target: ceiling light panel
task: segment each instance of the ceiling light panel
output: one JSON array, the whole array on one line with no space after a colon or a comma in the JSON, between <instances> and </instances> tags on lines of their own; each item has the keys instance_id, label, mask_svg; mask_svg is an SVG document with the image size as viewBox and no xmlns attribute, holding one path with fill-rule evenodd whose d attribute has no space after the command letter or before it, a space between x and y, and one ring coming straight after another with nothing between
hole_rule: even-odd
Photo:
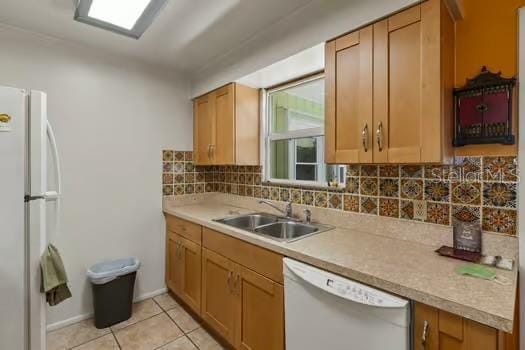
<instances>
[{"instance_id":1,"label":"ceiling light panel","mask_svg":"<svg viewBox=\"0 0 525 350\"><path fill-rule=\"evenodd\" d=\"M75 20L138 39L151 24L162 8L166 4L167 0L78 0L74 18Z\"/></svg>"}]
</instances>

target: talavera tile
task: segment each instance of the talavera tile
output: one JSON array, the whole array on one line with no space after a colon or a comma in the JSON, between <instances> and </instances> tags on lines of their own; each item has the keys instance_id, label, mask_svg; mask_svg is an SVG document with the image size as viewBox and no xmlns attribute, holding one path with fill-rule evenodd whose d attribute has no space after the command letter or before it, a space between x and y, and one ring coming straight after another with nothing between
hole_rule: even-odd
<instances>
[{"instance_id":1,"label":"talavera tile","mask_svg":"<svg viewBox=\"0 0 525 350\"><path fill-rule=\"evenodd\" d=\"M450 205L447 203L432 203L428 202L427 205L427 213L426 222L444 225L450 225Z\"/></svg>"},{"instance_id":2,"label":"talavera tile","mask_svg":"<svg viewBox=\"0 0 525 350\"><path fill-rule=\"evenodd\" d=\"M378 200L377 198L371 197L367 197L361 196L360 201L360 211L361 213L372 214L377 214Z\"/></svg>"},{"instance_id":3,"label":"talavera tile","mask_svg":"<svg viewBox=\"0 0 525 350\"><path fill-rule=\"evenodd\" d=\"M342 195L339 193L329 193L328 202L328 207L332 209L342 209L343 202Z\"/></svg>"},{"instance_id":4,"label":"talavera tile","mask_svg":"<svg viewBox=\"0 0 525 350\"><path fill-rule=\"evenodd\" d=\"M360 193L361 195L370 196L377 196L378 194L378 178L368 177L362 177L360 181Z\"/></svg>"},{"instance_id":5,"label":"talavera tile","mask_svg":"<svg viewBox=\"0 0 525 350\"><path fill-rule=\"evenodd\" d=\"M380 198L379 201L379 215L382 216L397 218L399 217L399 199L385 198Z\"/></svg>"},{"instance_id":6,"label":"talavera tile","mask_svg":"<svg viewBox=\"0 0 525 350\"><path fill-rule=\"evenodd\" d=\"M483 157L483 177L485 181L517 181L517 166L515 157Z\"/></svg>"},{"instance_id":7,"label":"talavera tile","mask_svg":"<svg viewBox=\"0 0 525 350\"><path fill-rule=\"evenodd\" d=\"M382 177L398 178L400 173L399 170L399 166L397 165L381 165L379 168L379 176Z\"/></svg>"},{"instance_id":8,"label":"talavera tile","mask_svg":"<svg viewBox=\"0 0 525 350\"><path fill-rule=\"evenodd\" d=\"M317 191L319 192L315 192L314 196L315 206L317 207L326 208L328 204L328 193L324 191Z\"/></svg>"},{"instance_id":9,"label":"talavera tile","mask_svg":"<svg viewBox=\"0 0 525 350\"><path fill-rule=\"evenodd\" d=\"M162 155L163 161L173 161L174 159L173 160L174 155L172 150L163 150Z\"/></svg>"},{"instance_id":10,"label":"talavera tile","mask_svg":"<svg viewBox=\"0 0 525 350\"><path fill-rule=\"evenodd\" d=\"M452 205L452 213L453 219L465 222L472 223L479 223L481 214L480 211L480 207L472 206Z\"/></svg>"},{"instance_id":11,"label":"talavera tile","mask_svg":"<svg viewBox=\"0 0 525 350\"><path fill-rule=\"evenodd\" d=\"M292 203L297 204L301 204L302 200L302 194L300 189L291 189L291 199Z\"/></svg>"},{"instance_id":12,"label":"talavera tile","mask_svg":"<svg viewBox=\"0 0 525 350\"><path fill-rule=\"evenodd\" d=\"M401 198L412 199L416 199L418 200L423 199L424 185L423 180L417 179L401 179Z\"/></svg>"},{"instance_id":13,"label":"talavera tile","mask_svg":"<svg viewBox=\"0 0 525 350\"><path fill-rule=\"evenodd\" d=\"M452 182L452 202L454 203L476 205L481 205L481 183L477 182Z\"/></svg>"},{"instance_id":14,"label":"talavera tile","mask_svg":"<svg viewBox=\"0 0 525 350\"><path fill-rule=\"evenodd\" d=\"M360 175L363 176L369 177L370 176L374 177L378 176L378 166L376 165L361 165L361 170Z\"/></svg>"},{"instance_id":15,"label":"talavera tile","mask_svg":"<svg viewBox=\"0 0 525 350\"><path fill-rule=\"evenodd\" d=\"M425 180L425 194L424 196L425 200L441 202L448 202L450 198L449 193L450 195L450 184L448 181L430 180Z\"/></svg>"},{"instance_id":16,"label":"talavera tile","mask_svg":"<svg viewBox=\"0 0 525 350\"><path fill-rule=\"evenodd\" d=\"M399 196L399 179L381 178L379 180L379 196L386 197L393 197L398 198Z\"/></svg>"},{"instance_id":17,"label":"talavera tile","mask_svg":"<svg viewBox=\"0 0 525 350\"><path fill-rule=\"evenodd\" d=\"M369 213L375 215L395 216L393 212L385 206L398 200L398 217L404 219L422 221L414 218L414 200L424 200L430 213L424 221L446 225L460 219L481 222L483 208L517 209L516 157L491 156L487 157L456 157L454 165L423 164L347 165L345 188L340 192L330 189L295 186L275 186L268 182L263 183L263 170L261 166L195 166L185 151L171 151L172 159L169 152L163 152L162 194L166 196L211 192L227 193L243 196L268 199L346 211ZM444 214L448 205L450 209L448 219Z\"/></svg>"},{"instance_id":18,"label":"talavera tile","mask_svg":"<svg viewBox=\"0 0 525 350\"><path fill-rule=\"evenodd\" d=\"M483 230L514 235L516 234L517 220L517 210L494 208L483 208Z\"/></svg>"},{"instance_id":19,"label":"talavera tile","mask_svg":"<svg viewBox=\"0 0 525 350\"><path fill-rule=\"evenodd\" d=\"M423 176L423 166L421 165L403 165L402 164L400 173L402 178L422 178Z\"/></svg>"},{"instance_id":20,"label":"talavera tile","mask_svg":"<svg viewBox=\"0 0 525 350\"><path fill-rule=\"evenodd\" d=\"M400 218L412 220L414 219L414 205L413 201L409 200L401 200L400 203Z\"/></svg>"},{"instance_id":21,"label":"talavera tile","mask_svg":"<svg viewBox=\"0 0 525 350\"><path fill-rule=\"evenodd\" d=\"M345 187L346 192L354 194L359 194L359 186L360 182L359 177L347 177L346 182L346 189Z\"/></svg>"},{"instance_id":22,"label":"talavera tile","mask_svg":"<svg viewBox=\"0 0 525 350\"><path fill-rule=\"evenodd\" d=\"M305 191L302 191L302 204L306 205L310 205L310 206L314 205L314 193L315 192L303 190Z\"/></svg>"},{"instance_id":23,"label":"talavera tile","mask_svg":"<svg viewBox=\"0 0 525 350\"><path fill-rule=\"evenodd\" d=\"M173 151L174 153L174 160L177 161L184 161L184 153L186 152L180 151Z\"/></svg>"},{"instance_id":24,"label":"talavera tile","mask_svg":"<svg viewBox=\"0 0 525 350\"><path fill-rule=\"evenodd\" d=\"M344 198L343 209L346 211L355 212L359 212L359 196L355 195L344 194Z\"/></svg>"},{"instance_id":25,"label":"talavera tile","mask_svg":"<svg viewBox=\"0 0 525 350\"><path fill-rule=\"evenodd\" d=\"M490 206L512 208L517 208L517 185L514 183L488 182L483 182L483 204L486 206Z\"/></svg>"}]
</instances>

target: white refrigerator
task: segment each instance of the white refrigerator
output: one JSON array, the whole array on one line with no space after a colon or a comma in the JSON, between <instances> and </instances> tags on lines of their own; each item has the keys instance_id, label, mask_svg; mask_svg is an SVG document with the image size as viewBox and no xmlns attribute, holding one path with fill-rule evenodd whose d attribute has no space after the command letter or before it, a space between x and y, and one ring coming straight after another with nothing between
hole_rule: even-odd
<instances>
[{"instance_id":1,"label":"white refrigerator","mask_svg":"<svg viewBox=\"0 0 525 350\"><path fill-rule=\"evenodd\" d=\"M47 120L47 98L45 93L8 87L0 87L0 321L0 349L25 350L45 350L46 326L46 312L45 297L40 292L40 257L47 244L46 221L46 201L54 201L58 207L60 190L60 179L59 164L53 132ZM54 165L56 185L55 191L49 191L47 182L48 150L52 150L49 163ZM56 212L58 219L58 208Z\"/></svg>"}]
</instances>

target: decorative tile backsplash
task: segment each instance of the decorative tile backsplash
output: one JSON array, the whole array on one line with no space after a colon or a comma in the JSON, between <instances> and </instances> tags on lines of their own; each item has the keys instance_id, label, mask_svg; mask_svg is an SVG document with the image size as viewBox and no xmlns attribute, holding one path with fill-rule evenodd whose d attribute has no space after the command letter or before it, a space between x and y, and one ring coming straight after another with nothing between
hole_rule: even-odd
<instances>
[{"instance_id":1,"label":"decorative tile backsplash","mask_svg":"<svg viewBox=\"0 0 525 350\"><path fill-rule=\"evenodd\" d=\"M166 196L210 192L219 192L259 198L277 200L331 209L419 221L442 225L451 225L454 220L481 223L484 231L515 235L517 230L517 188L518 180L516 157L457 157L454 165L348 165L346 187L342 189L313 188L290 186L283 186L262 182L262 166L194 166L192 160L192 152L183 151L163 150L163 194Z\"/></svg>"}]
</instances>

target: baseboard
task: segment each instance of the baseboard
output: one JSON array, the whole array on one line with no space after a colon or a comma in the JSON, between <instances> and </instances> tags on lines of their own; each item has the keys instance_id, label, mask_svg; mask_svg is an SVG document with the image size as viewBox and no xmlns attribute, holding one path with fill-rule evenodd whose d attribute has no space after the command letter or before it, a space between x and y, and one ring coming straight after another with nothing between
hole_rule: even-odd
<instances>
[{"instance_id":1,"label":"baseboard","mask_svg":"<svg viewBox=\"0 0 525 350\"><path fill-rule=\"evenodd\" d=\"M53 331L82 321L93 317L93 313L88 313L86 314L79 315L68 319L60 321L50 324L46 327L47 332ZM167 292L167 288L163 288L147 293L137 296L134 300L134 302L139 302L144 300L149 299Z\"/></svg>"}]
</instances>

